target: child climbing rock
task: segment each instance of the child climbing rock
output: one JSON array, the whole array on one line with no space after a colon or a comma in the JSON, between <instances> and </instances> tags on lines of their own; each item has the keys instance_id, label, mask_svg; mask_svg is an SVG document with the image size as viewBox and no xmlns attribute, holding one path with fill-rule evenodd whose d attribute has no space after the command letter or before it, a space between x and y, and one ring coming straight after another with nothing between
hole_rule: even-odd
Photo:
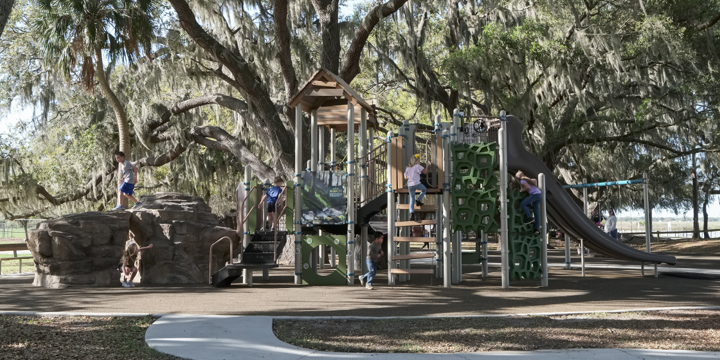
<instances>
[{"instance_id":1,"label":"child climbing rock","mask_svg":"<svg viewBox=\"0 0 720 360\"><path fill-rule=\"evenodd\" d=\"M537 183L537 180L527 177L522 171L518 171L514 177L520 182L521 188L520 192L528 191L528 196L521 201L521 206L525 214L525 223L535 223L536 233L540 228L540 219L539 212L540 202L542 199L541 191L536 187ZM529 209L530 204L533 208L534 218Z\"/></svg>"},{"instance_id":2,"label":"child climbing rock","mask_svg":"<svg viewBox=\"0 0 720 360\"><path fill-rule=\"evenodd\" d=\"M139 247L139 245L132 240L127 246L125 252L124 250L122 261L123 261L122 270L123 274L122 279L122 287L134 287L133 280L136 275L138 270L134 263L137 259L137 255L142 251L152 248L154 244L151 244L145 247Z\"/></svg>"}]
</instances>

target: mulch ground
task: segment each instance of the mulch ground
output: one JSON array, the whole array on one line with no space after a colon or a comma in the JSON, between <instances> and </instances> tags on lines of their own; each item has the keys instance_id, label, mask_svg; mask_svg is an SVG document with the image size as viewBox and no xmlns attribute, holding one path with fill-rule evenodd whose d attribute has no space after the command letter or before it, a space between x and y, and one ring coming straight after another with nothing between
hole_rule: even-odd
<instances>
[{"instance_id":1,"label":"mulch ground","mask_svg":"<svg viewBox=\"0 0 720 360\"><path fill-rule=\"evenodd\" d=\"M275 320L273 326L274 332L279 339L294 345L316 350L342 352L377 352L442 353L520 350L589 348L620 348L713 351L720 351L720 311L704 311L670 311L635 313L606 313L586 315L554 316L411 319L303 321L295 320Z\"/></svg>"},{"instance_id":2,"label":"mulch ground","mask_svg":"<svg viewBox=\"0 0 720 360\"><path fill-rule=\"evenodd\" d=\"M103 317L72 317L0 316L0 359L25 359L29 360L40 359L116 359L120 360L137 359L178 359L178 358L160 353L148 347L144 340L146 330L156 319L152 317L125 317L121 318Z\"/></svg>"}]
</instances>

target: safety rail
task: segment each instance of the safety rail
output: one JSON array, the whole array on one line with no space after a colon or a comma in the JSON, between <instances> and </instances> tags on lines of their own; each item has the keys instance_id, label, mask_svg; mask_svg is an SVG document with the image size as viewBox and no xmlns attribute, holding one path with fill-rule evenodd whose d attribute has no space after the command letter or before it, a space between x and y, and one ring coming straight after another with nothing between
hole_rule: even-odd
<instances>
[{"instance_id":1,"label":"safety rail","mask_svg":"<svg viewBox=\"0 0 720 360\"><path fill-rule=\"evenodd\" d=\"M364 180L367 181L366 199L360 201L358 205L362 206L380 196L384 196L385 194L387 179L387 156L386 145L383 143L374 148L367 154L361 156L358 160L361 164L365 164L366 168L366 177ZM356 182L356 194L360 194L360 183L362 179L357 178L361 180Z\"/></svg>"},{"instance_id":2,"label":"safety rail","mask_svg":"<svg viewBox=\"0 0 720 360\"><path fill-rule=\"evenodd\" d=\"M213 275L212 266L213 261L212 256L212 250L215 245L223 241L224 240L228 240L228 241L230 245L230 255L229 264L232 265L233 263L233 247L232 240L229 236L224 236L215 242L210 246L209 255L209 283L212 284L212 273Z\"/></svg>"}]
</instances>

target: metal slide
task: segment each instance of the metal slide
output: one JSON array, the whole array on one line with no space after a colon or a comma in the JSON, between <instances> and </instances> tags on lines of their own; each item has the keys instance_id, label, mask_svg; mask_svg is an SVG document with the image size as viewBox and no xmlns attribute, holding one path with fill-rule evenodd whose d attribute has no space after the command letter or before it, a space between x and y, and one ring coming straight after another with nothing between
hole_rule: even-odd
<instances>
[{"instance_id":1,"label":"metal slide","mask_svg":"<svg viewBox=\"0 0 720 360\"><path fill-rule=\"evenodd\" d=\"M512 173L521 170L530 177L535 178L541 173L546 174L547 197L547 211L549 219L558 227L575 239L584 239L585 246L599 253L613 258L651 263L666 263L672 265L676 265L676 258L672 256L648 253L634 249L612 238L597 227L583 212L573 200L560 183L542 161L526 150L522 141L522 133L524 125L516 116L507 116L508 170Z\"/></svg>"}]
</instances>

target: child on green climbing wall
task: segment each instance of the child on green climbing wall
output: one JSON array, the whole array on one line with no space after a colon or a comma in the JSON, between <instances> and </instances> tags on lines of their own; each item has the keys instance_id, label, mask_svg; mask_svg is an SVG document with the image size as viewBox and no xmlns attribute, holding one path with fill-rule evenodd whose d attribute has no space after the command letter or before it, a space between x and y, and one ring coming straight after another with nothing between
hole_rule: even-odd
<instances>
[{"instance_id":1,"label":"child on green climbing wall","mask_svg":"<svg viewBox=\"0 0 720 360\"><path fill-rule=\"evenodd\" d=\"M537 187L537 180L527 177L522 171L518 171L514 177L520 182L521 188L520 192L528 192L528 196L521 201L521 206L525 214L525 222L526 224L534 222L536 231L539 231L540 227L540 217L539 213L540 203L542 199L541 191ZM533 209L533 213L532 215L529 209L529 205L532 205ZM534 213L534 219L532 218Z\"/></svg>"}]
</instances>

